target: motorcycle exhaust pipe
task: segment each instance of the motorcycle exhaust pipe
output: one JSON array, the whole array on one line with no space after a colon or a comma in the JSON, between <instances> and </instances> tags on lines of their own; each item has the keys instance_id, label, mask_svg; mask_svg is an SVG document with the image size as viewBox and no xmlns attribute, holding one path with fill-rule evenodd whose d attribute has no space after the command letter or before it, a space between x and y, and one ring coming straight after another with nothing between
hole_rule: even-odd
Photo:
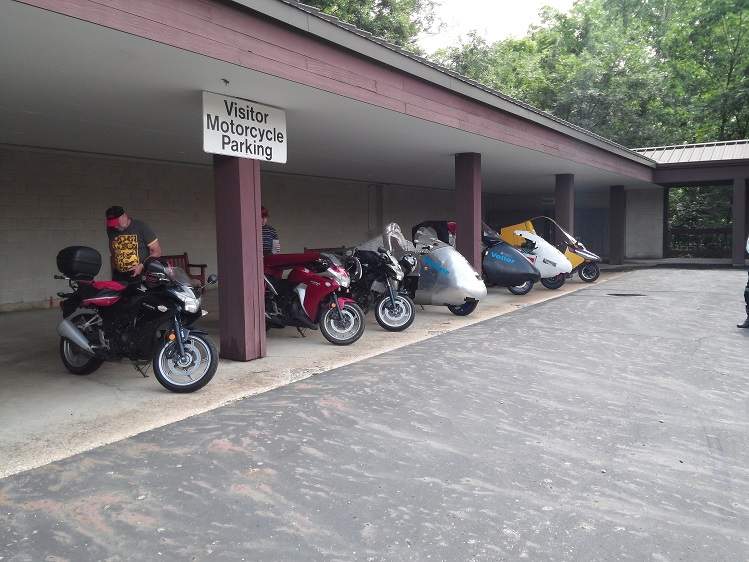
<instances>
[{"instance_id":1,"label":"motorcycle exhaust pipe","mask_svg":"<svg viewBox=\"0 0 749 562\"><path fill-rule=\"evenodd\" d=\"M89 342L69 319L65 319L57 326L57 333L63 338L67 339L80 348L84 352L92 356L96 356Z\"/></svg>"}]
</instances>

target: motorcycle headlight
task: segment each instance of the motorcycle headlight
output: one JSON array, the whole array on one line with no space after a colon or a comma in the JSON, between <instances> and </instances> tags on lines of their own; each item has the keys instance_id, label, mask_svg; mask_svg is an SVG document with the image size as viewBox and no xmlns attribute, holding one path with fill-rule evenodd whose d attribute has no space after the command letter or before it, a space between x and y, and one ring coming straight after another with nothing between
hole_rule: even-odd
<instances>
[{"instance_id":1,"label":"motorcycle headlight","mask_svg":"<svg viewBox=\"0 0 749 562\"><path fill-rule=\"evenodd\" d=\"M344 289L350 286L351 279L346 270L340 267L336 266L331 266L328 270L329 276Z\"/></svg>"},{"instance_id":2,"label":"motorcycle headlight","mask_svg":"<svg viewBox=\"0 0 749 562\"><path fill-rule=\"evenodd\" d=\"M189 313L195 313L199 311L202 298L201 296L196 297L193 292L193 294L181 291L172 291L174 295L178 297L180 301L182 301L185 311Z\"/></svg>"},{"instance_id":3,"label":"motorcycle headlight","mask_svg":"<svg viewBox=\"0 0 749 562\"><path fill-rule=\"evenodd\" d=\"M200 303L201 299L193 297L187 297L183 300L185 311L189 313L196 313L200 308Z\"/></svg>"}]
</instances>

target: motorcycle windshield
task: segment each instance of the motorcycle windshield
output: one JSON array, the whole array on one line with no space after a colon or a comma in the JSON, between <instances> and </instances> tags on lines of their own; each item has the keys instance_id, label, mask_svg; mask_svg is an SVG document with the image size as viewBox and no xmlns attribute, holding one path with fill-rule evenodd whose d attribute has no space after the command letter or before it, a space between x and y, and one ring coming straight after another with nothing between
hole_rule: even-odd
<instances>
[{"instance_id":1,"label":"motorcycle windshield","mask_svg":"<svg viewBox=\"0 0 749 562\"><path fill-rule=\"evenodd\" d=\"M415 249L414 245L408 242L397 223L390 223L383 229L383 247L399 259L407 252L416 250Z\"/></svg>"},{"instance_id":2,"label":"motorcycle windshield","mask_svg":"<svg viewBox=\"0 0 749 562\"><path fill-rule=\"evenodd\" d=\"M487 245L491 245L498 242L502 240L500 234L495 230L486 224L487 223L482 222L482 242Z\"/></svg>"},{"instance_id":3,"label":"motorcycle windshield","mask_svg":"<svg viewBox=\"0 0 749 562\"><path fill-rule=\"evenodd\" d=\"M569 243L574 245L578 243L577 239L574 237L555 222L555 223L557 227L563 234L566 238Z\"/></svg>"},{"instance_id":4,"label":"motorcycle windshield","mask_svg":"<svg viewBox=\"0 0 749 562\"><path fill-rule=\"evenodd\" d=\"M435 231L429 227L420 227L414 235L414 244L418 250L427 246L440 246L446 244L439 240Z\"/></svg>"},{"instance_id":5,"label":"motorcycle windshield","mask_svg":"<svg viewBox=\"0 0 749 562\"><path fill-rule=\"evenodd\" d=\"M343 267L342 263L339 258L339 257L334 254L327 252L320 252L320 257L328 261L332 264L342 268Z\"/></svg>"},{"instance_id":6,"label":"motorcycle windshield","mask_svg":"<svg viewBox=\"0 0 749 562\"><path fill-rule=\"evenodd\" d=\"M192 281L187 274L184 269L177 267L171 267L171 273L167 273L168 277L177 284L184 286L190 287L194 286Z\"/></svg>"}]
</instances>

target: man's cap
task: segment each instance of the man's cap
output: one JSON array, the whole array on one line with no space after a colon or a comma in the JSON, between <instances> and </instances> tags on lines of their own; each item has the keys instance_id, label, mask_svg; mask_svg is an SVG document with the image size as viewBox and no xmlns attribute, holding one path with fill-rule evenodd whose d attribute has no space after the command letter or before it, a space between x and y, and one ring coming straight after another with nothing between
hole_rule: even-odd
<instances>
[{"instance_id":1,"label":"man's cap","mask_svg":"<svg viewBox=\"0 0 749 562\"><path fill-rule=\"evenodd\" d=\"M124 209L120 206L113 206L106 210L107 227L117 227L119 222L119 218L125 213Z\"/></svg>"},{"instance_id":2,"label":"man's cap","mask_svg":"<svg viewBox=\"0 0 749 562\"><path fill-rule=\"evenodd\" d=\"M265 206L261 206L261 217L265 217L269 216L269 214L267 209Z\"/></svg>"}]
</instances>

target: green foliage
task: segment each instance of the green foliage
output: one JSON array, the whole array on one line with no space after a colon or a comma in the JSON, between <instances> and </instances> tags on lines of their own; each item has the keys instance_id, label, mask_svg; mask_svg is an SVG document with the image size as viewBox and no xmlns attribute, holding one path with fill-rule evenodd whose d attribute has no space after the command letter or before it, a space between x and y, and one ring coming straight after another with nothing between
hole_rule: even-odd
<instances>
[{"instance_id":1,"label":"green foliage","mask_svg":"<svg viewBox=\"0 0 749 562\"><path fill-rule=\"evenodd\" d=\"M732 220L732 188L724 186L699 186L701 187L675 188L669 190L669 228L717 228L730 227Z\"/></svg>"},{"instance_id":2,"label":"green foliage","mask_svg":"<svg viewBox=\"0 0 749 562\"><path fill-rule=\"evenodd\" d=\"M303 3L313 7L396 45L406 48L416 53L423 53L416 43L417 34L434 30L436 25L435 0L303 0Z\"/></svg>"},{"instance_id":3,"label":"green foliage","mask_svg":"<svg viewBox=\"0 0 749 562\"><path fill-rule=\"evenodd\" d=\"M500 41L490 45L474 33L458 46L441 50L431 56L437 62L460 73L575 124L629 147L716 141L746 137L749 132L749 3L745 0L578 0L570 12L565 15L547 6L541 10L542 24L531 28L527 37Z\"/></svg>"}]
</instances>

